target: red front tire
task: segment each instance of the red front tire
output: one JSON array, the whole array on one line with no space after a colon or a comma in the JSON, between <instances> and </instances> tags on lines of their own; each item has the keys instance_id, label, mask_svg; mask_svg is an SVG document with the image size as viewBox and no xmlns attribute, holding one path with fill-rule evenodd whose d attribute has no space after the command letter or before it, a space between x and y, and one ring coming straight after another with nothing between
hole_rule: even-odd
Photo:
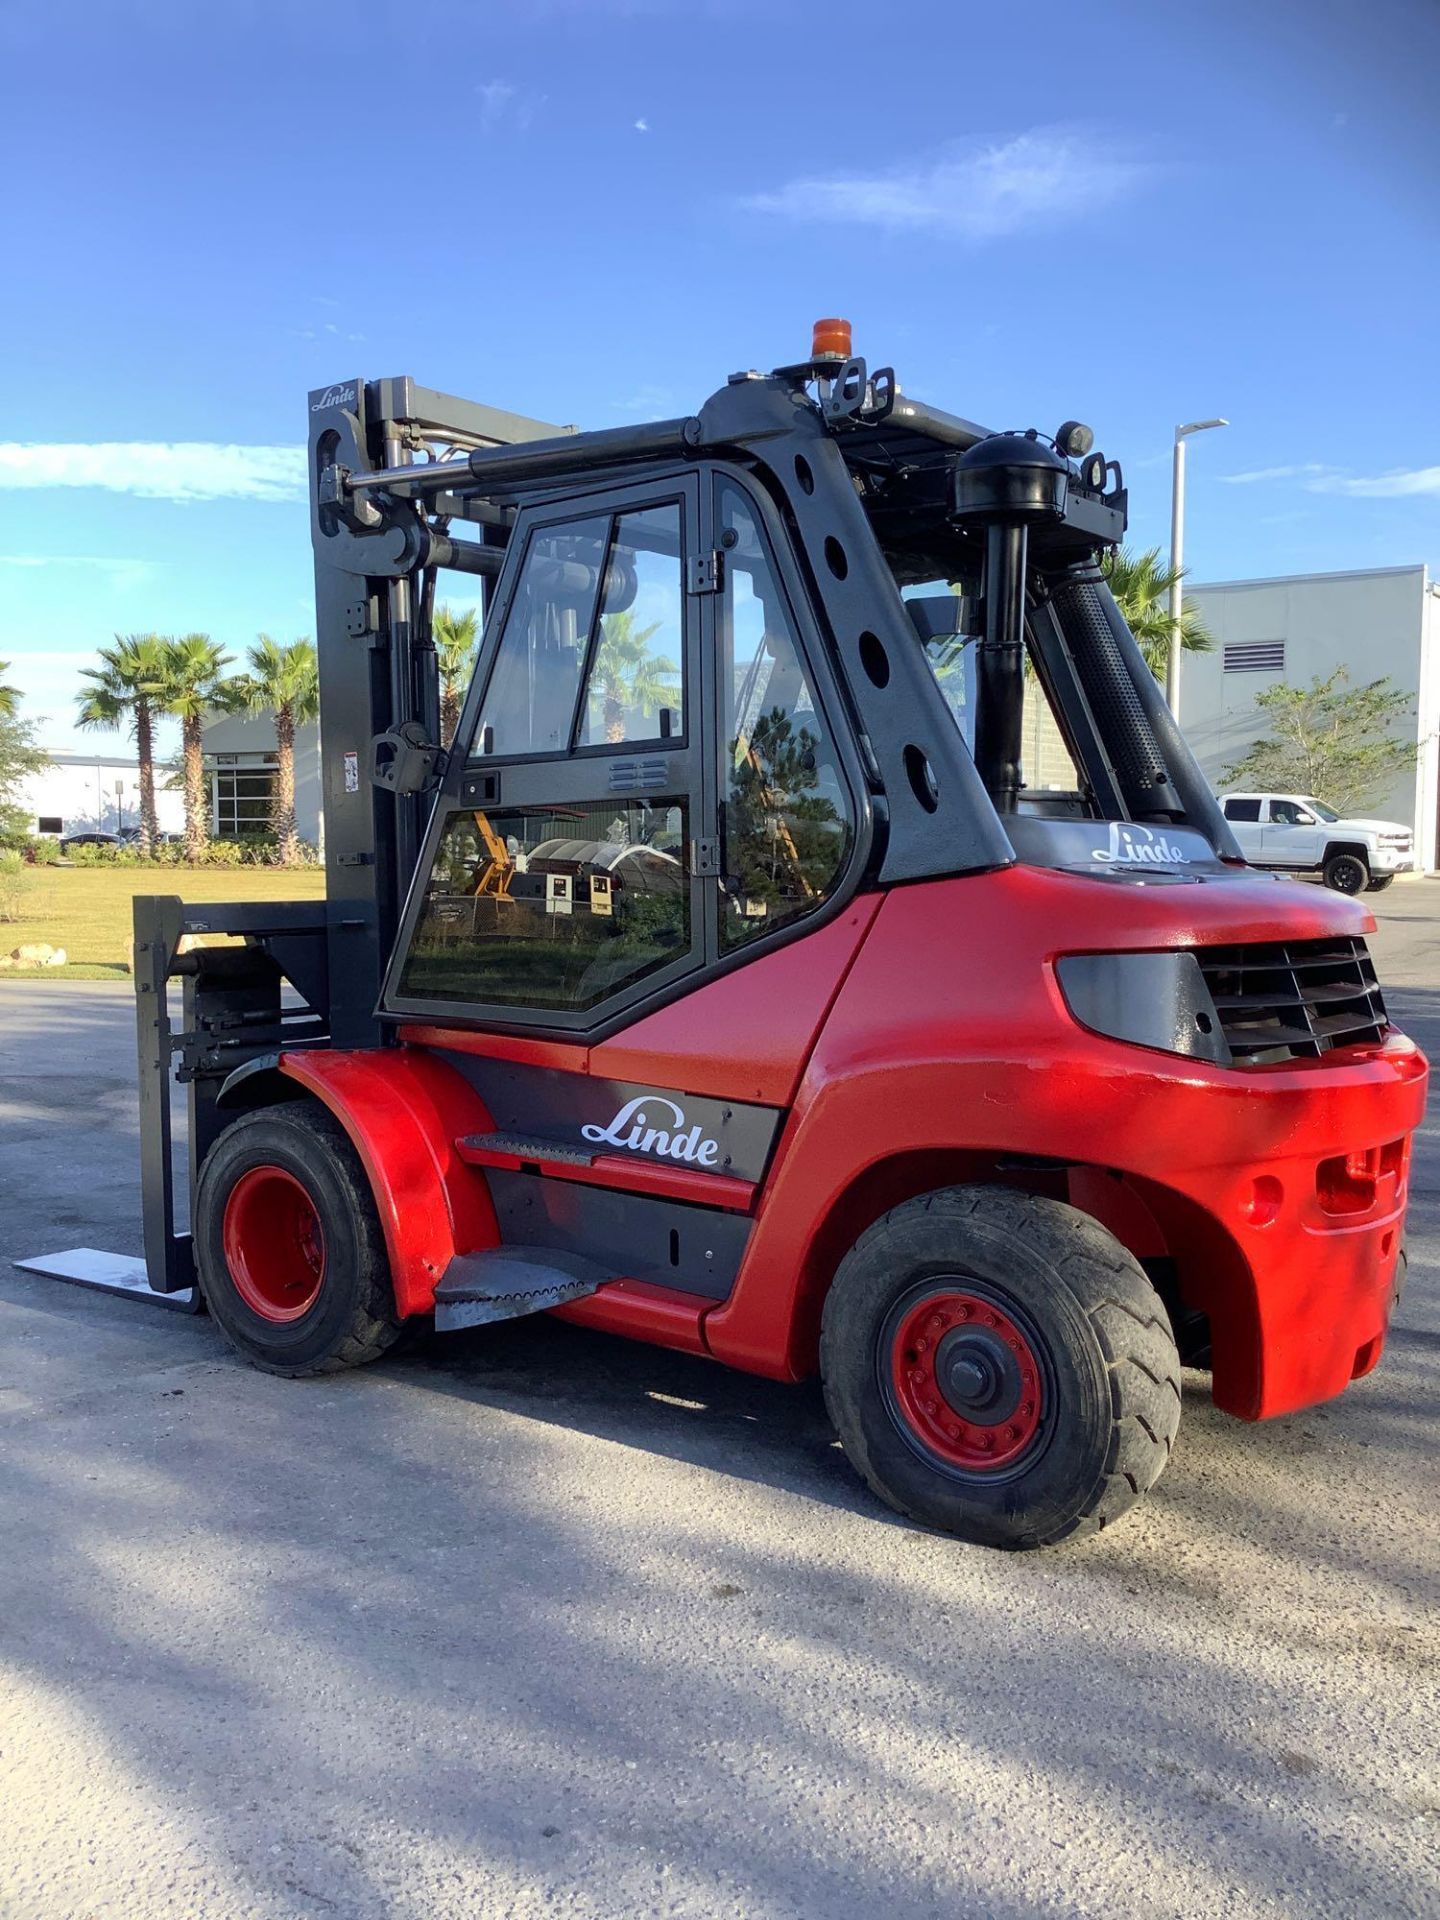
<instances>
[{"instance_id":1,"label":"red front tire","mask_svg":"<svg viewBox=\"0 0 1440 1920\"><path fill-rule=\"evenodd\" d=\"M377 1359L401 1333L383 1234L371 1190L358 1156L338 1122L315 1102L298 1101L245 1113L217 1138L202 1166L193 1209L194 1248L201 1290L209 1310L237 1351L263 1370L290 1376L338 1371Z\"/></svg>"}]
</instances>

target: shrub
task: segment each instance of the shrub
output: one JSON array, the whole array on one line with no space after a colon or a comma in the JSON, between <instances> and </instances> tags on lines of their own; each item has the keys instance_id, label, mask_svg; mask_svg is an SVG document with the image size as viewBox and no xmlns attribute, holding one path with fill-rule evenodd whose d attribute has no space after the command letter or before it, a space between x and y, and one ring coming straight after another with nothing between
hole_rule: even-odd
<instances>
[{"instance_id":1,"label":"shrub","mask_svg":"<svg viewBox=\"0 0 1440 1920\"><path fill-rule=\"evenodd\" d=\"M11 922L22 917L24 900L30 885L22 853L16 848L0 848L0 924Z\"/></svg>"}]
</instances>

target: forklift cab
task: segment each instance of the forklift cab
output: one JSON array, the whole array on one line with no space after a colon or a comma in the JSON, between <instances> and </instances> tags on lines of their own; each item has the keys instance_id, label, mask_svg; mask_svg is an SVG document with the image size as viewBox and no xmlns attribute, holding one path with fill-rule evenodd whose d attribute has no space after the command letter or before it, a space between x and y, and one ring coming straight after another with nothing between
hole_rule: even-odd
<instances>
[{"instance_id":1,"label":"forklift cab","mask_svg":"<svg viewBox=\"0 0 1440 1920\"><path fill-rule=\"evenodd\" d=\"M598 1035L713 971L802 932L835 903L867 824L863 774L798 585L782 568L779 529L763 501L734 470L710 465L635 489L577 495L521 516L431 822L383 991L384 1012L399 1018ZM503 893L491 883L494 839L506 843L511 878Z\"/></svg>"}]
</instances>

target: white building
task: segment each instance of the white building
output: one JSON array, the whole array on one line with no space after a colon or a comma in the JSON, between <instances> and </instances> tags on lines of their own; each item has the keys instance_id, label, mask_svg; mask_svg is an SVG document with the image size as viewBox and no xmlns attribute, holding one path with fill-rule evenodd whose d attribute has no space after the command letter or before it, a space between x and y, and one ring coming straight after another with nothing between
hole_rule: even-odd
<instances>
[{"instance_id":1,"label":"white building","mask_svg":"<svg viewBox=\"0 0 1440 1920\"><path fill-rule=\"evenodd\" d=\"M1430 583L1425 566L1415 566L1198 585L1185 591L1187 602L1197 605L1217 643L1213 652L1183 656L1179 721L1211 784L1223 791L1225 767L1240 760L1266 729L1254 704L1256 694L1281 680L1300 687L1344 664L1358 685L1386 676L1413 700L1405 737L1419 744L1415 768L1365 805L1364 812L1413 826L1418 866L1431 871L1438 865L1437 809L1440 805L1440 585Z\"/></svg>"},{"instance_id":2,"label":"white building","mask_svg":"<svg viewBox=\"0 0 1440 1920\"><path fill-rule=\"evenodd\" d=\"M87 831L115 832L139 825L139 767L134 756L49 750L49 765L21 782L22 804L27 810L29 832L58 836ZM156 767L156 806L161 831L180 831L183 827L183 797L177 785L174 790L167 789L168 769Z\"/></svg>"},{"instance_id":3,"label":"white building","mask_svg":"<svg viewBox=\"0 0 1440 1920\"><path fill-rule=\"evenodd\" d=\"M266 831L276 766L276 739L272 715L254 717L220 715L208 722L203 729L204 762L212 800L212 833L225 838ZM309 723L297 729L295 748L296 807L298 833L302 839L317 844L320 836L321 782L318 723Z\"/></svg>"}]
</instances>

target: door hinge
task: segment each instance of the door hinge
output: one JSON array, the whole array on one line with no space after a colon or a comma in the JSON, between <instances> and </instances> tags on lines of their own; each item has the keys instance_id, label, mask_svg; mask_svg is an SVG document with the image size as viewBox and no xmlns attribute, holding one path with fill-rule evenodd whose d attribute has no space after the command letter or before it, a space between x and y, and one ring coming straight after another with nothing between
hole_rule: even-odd
<instances>
[{"instance_id":1,"label":"door hinge","mask_svg":"<svg viewBox=\"0 0 1440 1920\"><path fill-rule=\"evenodd\" d=\"M696 877L713 877L720 873L720 843L718 838L696 838L691 841L690 873Z\"/></svg>"},{"instance_id":2,"label":"door hinge","mask_svg":"<svg viewBox=\"0 0 1440 1920\"><path fill-rule=\"evenodd\" d=\"M686 590L688 594L700 595L718 592L722 589L724 572L723 555L718 549L688 556L686 564Z\"/></svg>"},{"instance_id":3,"label":"door hinge","mask_svg":"<svg viewBox=\"0 0 1440 1920\"><path fill-rule=\"evenodd\" d=\"M447 758L444 748L427 741L423 727L418 722L409 721L372 739L370 776L373 784L398 795L419 793L443 779Z\"/></svg>"}]
</instances>

